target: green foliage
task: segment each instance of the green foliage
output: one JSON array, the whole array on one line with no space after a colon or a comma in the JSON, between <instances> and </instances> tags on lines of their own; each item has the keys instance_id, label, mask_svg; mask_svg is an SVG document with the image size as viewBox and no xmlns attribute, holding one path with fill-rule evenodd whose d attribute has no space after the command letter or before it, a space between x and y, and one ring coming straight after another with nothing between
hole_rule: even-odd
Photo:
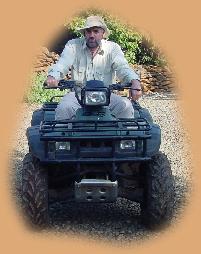
<instances>
[{"instance_id":1,"label":"green foliage","mask_svg":"<svg viewBox=\"0 0 201 254\"><path fill-rule=\"evenodd\" d=\"M140 40L139 46L137 49L136 60L138 64L154 65L159 66L166 66L167 64L165 57L161 51L150 39L150 38L143 36L141 42Z\"/></svg>"},{"instance_id":2,"label":"green foliage","mask_svg":"<svg viewBox=\"0 0 201 254\"><path fill-rule=\"evenodd\" d=\"M133 64L137 63L138 64L143 64L147 65L149 64L162 66L160 65L166 65L166 61L165 58L158 47L151 41L151 39L143 35L136 29L127 24L122 24L118 19L103 11L91 9L79 13L77 16L76 15L73 19L69 24L64 25L69 28L74 37L79 37L83 35L76 30L83 26L87 17L91 15L98 15L103 17L107 26L110 30L110 34L108 39L117 43L120 45L129 63Z\"/></svg>"},{"instance_id":3,"label":"green foliage","mask_svg":"<svg viewBox=\"0 0 201 254\"><path fill-rule=\"evenodd\" d=\"M43 84L47 76L46 74L40 74L34 73L32 77L31 78L31 86L24 98L24 101L30 103L35 103L40 104L50 100L53 96L62 95L66 93L66 91L62 91L62 92L56 89L51 89L53 90L47 89L43 89Z\"/></svg>"}]
</instances>

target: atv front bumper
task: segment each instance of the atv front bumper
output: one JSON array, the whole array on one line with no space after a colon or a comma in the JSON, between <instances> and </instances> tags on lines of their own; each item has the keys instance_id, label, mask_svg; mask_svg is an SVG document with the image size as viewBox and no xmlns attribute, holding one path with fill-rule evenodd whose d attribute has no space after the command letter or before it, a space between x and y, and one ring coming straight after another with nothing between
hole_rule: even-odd
<instances>
[{"instance_id":1,"label":"atv front bumper","mask_svg":"<svg viewBox=\"0 0 201 254\"><path fill-rule=\"evenodd\" d=\"M93 122L95 121L66 121L62 122L52 121L43 121L40 126L35 126L28 128L27 135L30 149L33 155L39 159L43 163L92 163L110 162L143 161L150 160L153 155L158 152L160 145L161 137L159 125L154 124L150 125L144 118L140 118L133 120L127 119L122 120ZM122 141L129 141L129 140L135 143L134 148L122 149L121 145ZM69 143L69 148L58 150L56 145L61 142L64 143Z\"/></svg>"}]
</instances>

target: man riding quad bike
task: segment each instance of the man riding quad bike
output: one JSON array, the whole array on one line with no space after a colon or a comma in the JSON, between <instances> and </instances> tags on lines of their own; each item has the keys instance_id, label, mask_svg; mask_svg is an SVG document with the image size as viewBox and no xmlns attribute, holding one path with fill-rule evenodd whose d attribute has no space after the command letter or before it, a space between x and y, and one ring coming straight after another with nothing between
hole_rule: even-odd
<instances>
[{"instance_id":1,"label":"man riding quad bike","mask_svg":"<svg viewBox=\"0 0 201 254\"><path fill-rule=\"evenodd\" d=\"M95 80L87 81L85 87L77 90L74 82L62 80L52 89L74 89L80 107L72 119L55 120L55 110L58 104L53 98L50 102L45 103L41 109L34 112L32 118L32 126L27 129L27 135L29 147L29 152L25 157L23 162L22 183L22 198L25 215L32 224L39 226L48 225L49 217L49 200L51 196L55 198L73 202L94 203L114 202L120 197L140 203L141 215L145 224L150 227L165 225L171 218L174 204L174 190L173 179L170 164L165 154L159 151L161 140L161 134L160 127L154 123L149 113L136 102L132 102L135 114L133 118L118 118L108 109L112 90L122 90L126 85L129 90L131 84L116 84L106 87L102 81Z\"/></svg>"}]
</instances>

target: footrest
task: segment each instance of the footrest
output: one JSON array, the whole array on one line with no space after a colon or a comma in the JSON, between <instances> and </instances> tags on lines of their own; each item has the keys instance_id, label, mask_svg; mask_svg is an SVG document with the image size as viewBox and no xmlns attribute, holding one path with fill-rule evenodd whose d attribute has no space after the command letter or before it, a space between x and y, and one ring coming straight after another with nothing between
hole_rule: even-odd
<instances>
[{"instance_id":1,"label":"footrest","mask_svg":"<svg viewBox=\"0 0 201 254\"><path fill-rule=\"evenodd\" d=\"M109 180L99 179L82 179L79 183L75 181L75 200L78 202L112 202L116 201L118 194L118 185L117 181L113 182Z\"/></svg>"}]
</instances>

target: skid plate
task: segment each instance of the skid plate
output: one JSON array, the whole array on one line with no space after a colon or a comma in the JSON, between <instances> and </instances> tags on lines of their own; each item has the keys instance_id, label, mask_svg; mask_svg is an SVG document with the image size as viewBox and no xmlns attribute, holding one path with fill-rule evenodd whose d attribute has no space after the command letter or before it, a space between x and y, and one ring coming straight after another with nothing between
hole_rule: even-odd
<instances>
[{"instance_id":1,"label":"skid plate","mask_svg":"<svg viewBox=\"0 0 201 254\"><path fill-rule=\"evenodd\" d=\"M118 194L118 185L117 181L113 182L109 180L101 179L82 179L79 183L75 181L75 200L78 202L112 202L116 201Z\"/></svg>"}]
</instances>

